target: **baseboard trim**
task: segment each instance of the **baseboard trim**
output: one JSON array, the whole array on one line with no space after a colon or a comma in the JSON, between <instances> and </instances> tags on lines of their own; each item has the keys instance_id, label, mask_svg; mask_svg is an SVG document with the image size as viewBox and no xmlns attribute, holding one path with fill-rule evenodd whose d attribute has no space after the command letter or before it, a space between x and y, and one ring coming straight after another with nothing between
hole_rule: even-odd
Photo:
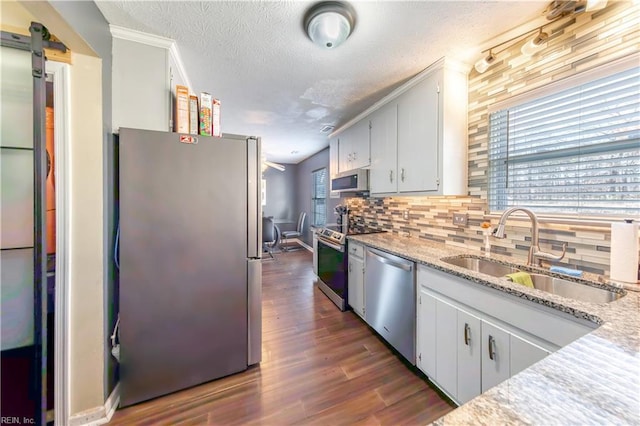
<instances>
[{"instance_id":1,"label":"baseboard trim","mask_svg":"<svg viewBox=\"0 0 640 426\"><path fill-rule=\"evenodd\" d=\"M108 423L111 419L120 402L120 384L117 384L105 402L103 406L95 407L70 416L68 424L70 426L99 426Z\"/></svg>"},{"instance_id":2,"label":"baseboard trim","mask_svg":"<svg viewBox=\"0 0 640 426\"><path fill-rule=\"evenodd\" d=\"M298 239L296 239L297 242L306 249L311 252L313 252L313 248L307 244L303 241Z\"/></svg>"},{"instance_id":3,"label":"baseboard trim","mask_svg":"<svg viewBox=\"0 0 640 426\"><path fill-rule=\"evenodd\" d=\"M293 239L287 240L290 242L295 242L307 250L311 252L313 252L313 248L305 243L305 242L299 239L295 238Z\"/></svg>"},{"instance_id":4,"label":"baseboard trim","mask_svg":"<svg viewBox=\"0 0 640 426\"><path fill-rule=\"evenodd\" d=\"M120 401L120 385L121 384L117 383L112 392L107 399L104 406L106 415L106 422L109 422L119 405Z\"/></svg>"}]
</instances>

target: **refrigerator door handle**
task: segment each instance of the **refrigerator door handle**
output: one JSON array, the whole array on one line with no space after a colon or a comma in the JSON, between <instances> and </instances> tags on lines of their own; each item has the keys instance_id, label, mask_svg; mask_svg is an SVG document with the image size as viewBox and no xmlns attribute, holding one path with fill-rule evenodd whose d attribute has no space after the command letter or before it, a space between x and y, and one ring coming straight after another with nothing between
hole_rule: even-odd
<instances>
[{"instance_id":1,"label":"refrigerator door handle","mask_svg":"<svg viewBox=\"0 0 640 426\"><path fill-rule=\"evenodd\" d=\"M247 258L260 258L262 253L261 248L262 244L262 223L261 218L262 214L261 191L261 166L260 162L261 154L261 142L260 138L250 137L247 140L247 231Z\"/></svg>"},{"instance_id":2,"label":"refrigerator door handle","mask_svg":"<svg viewBox=\"0 0 640 426\"><path fill-rule=\"evenodd\" d=\"M261 259L248 259L247 265L248 271L247 277L248 281L248 365L258 364L261 360L262 332L262 287L261 283L262 267Z\"/></svg>"}]
</instances>

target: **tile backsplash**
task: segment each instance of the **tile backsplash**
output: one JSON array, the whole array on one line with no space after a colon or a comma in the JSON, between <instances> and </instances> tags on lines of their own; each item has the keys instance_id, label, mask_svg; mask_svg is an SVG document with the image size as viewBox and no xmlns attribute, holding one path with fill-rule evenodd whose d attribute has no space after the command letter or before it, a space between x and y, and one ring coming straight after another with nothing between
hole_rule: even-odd
<instances>
[{"instance_id":1,"label":"tile backsplash","mask_svg":"<svg viewBox=\"0 0 640 426\"><path fill-rule=\"evenodd\" d=\"M489 215L487 200L487 136L488 110L491 105L517 95L640 51L640 38L636 25L640 18L640 7L630 2L616 2L601 11L581 14L569 19L560 20L552 26L546 49L529 59L523 59L520 50L522 42L503 52L487 72L479 75L473 68L469 74L468 147L469 197L421 197L347 198L353 220L380 227L397 234L441 242L448 245L476 249L481 253L484 249L482 230L479 224L489 220L496 227L499 218ZM566 257L557 264L590 272L609 275L610 226L591 226L540 221L540 246L543 251L561 253L563 243L567 243ZM526 259L531 239L531 226L528 220L510 221L506 229L507 239L491 238L492 252ZM468 226L453 225L453 213L468 213Z\"/></svg>"},{"instance_id":2,"label":"tile backsplash","mask_svg":"<svg viewBox=\"0 0 640 426\"><path fill-rule=\"evenodd\" d=\"M494 229L497 225L498 217L486 214L486 201L478 197L391 197L387 198L348 198L348 205L350 209L350 220L384 229L399 235L439 242L455 247L478 250L479 254L484 252L484 243L481 222L490 221ZM599 274L608 274L609 265L610 237L609 227L599 227L579 225L570 225L541 222L539 230L540 246L543 251L561 254L563 242L567 244L567 250L564 260L555 264ZM531 225L528 218L521 221L509 220L506 230L507 239L490 238L491 244L491 252L516 257L520 260L526 260L531 241ZM453 213L468 213L468 222L466 226L453 225ZM408 210L408 219L403 218Z\"/></svg>"}]
</instances>

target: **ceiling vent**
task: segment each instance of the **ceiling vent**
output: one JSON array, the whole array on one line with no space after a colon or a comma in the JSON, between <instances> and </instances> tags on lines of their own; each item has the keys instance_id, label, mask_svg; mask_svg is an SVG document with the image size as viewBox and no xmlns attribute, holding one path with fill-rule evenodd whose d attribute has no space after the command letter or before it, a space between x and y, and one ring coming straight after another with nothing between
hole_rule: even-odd
<instances>
[{"instance_id":1,"label":"ceiling vent","mask_svg":"<svg viewBox=\"0 0 640 426\"><path fill-rule=\"evenodd\" d=\"M329 133L334 130L335 127L331 125L325 125L320 129L320 133Z\"/></svg>"}]
</instances>

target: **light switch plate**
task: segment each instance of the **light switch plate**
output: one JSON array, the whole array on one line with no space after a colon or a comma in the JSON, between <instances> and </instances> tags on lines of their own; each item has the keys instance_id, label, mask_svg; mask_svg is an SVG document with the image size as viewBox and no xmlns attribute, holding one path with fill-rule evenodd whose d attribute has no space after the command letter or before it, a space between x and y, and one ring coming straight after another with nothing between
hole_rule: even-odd
<instances>
[{"instance_id":1,"label":"light switch plate","mask_svg":"<svg viewBox=\"0 0 640 426\"><path fill-rule=\"evenodd\" d=\"M409 220L409 209L405 209L403 212L403 219L405 220Z\"/></svg>"},{"instance_id":2,"label":"light switch plate","mask_svg":"<svg viewBox=\"0 0 640 426\"><path fill-rule=\"evenodd\" d=\"M454 225L463 226L467 226L468 220L468 214L466 213L454 213L453 216L453 223Z\"/></svg>"}]
</instances>

